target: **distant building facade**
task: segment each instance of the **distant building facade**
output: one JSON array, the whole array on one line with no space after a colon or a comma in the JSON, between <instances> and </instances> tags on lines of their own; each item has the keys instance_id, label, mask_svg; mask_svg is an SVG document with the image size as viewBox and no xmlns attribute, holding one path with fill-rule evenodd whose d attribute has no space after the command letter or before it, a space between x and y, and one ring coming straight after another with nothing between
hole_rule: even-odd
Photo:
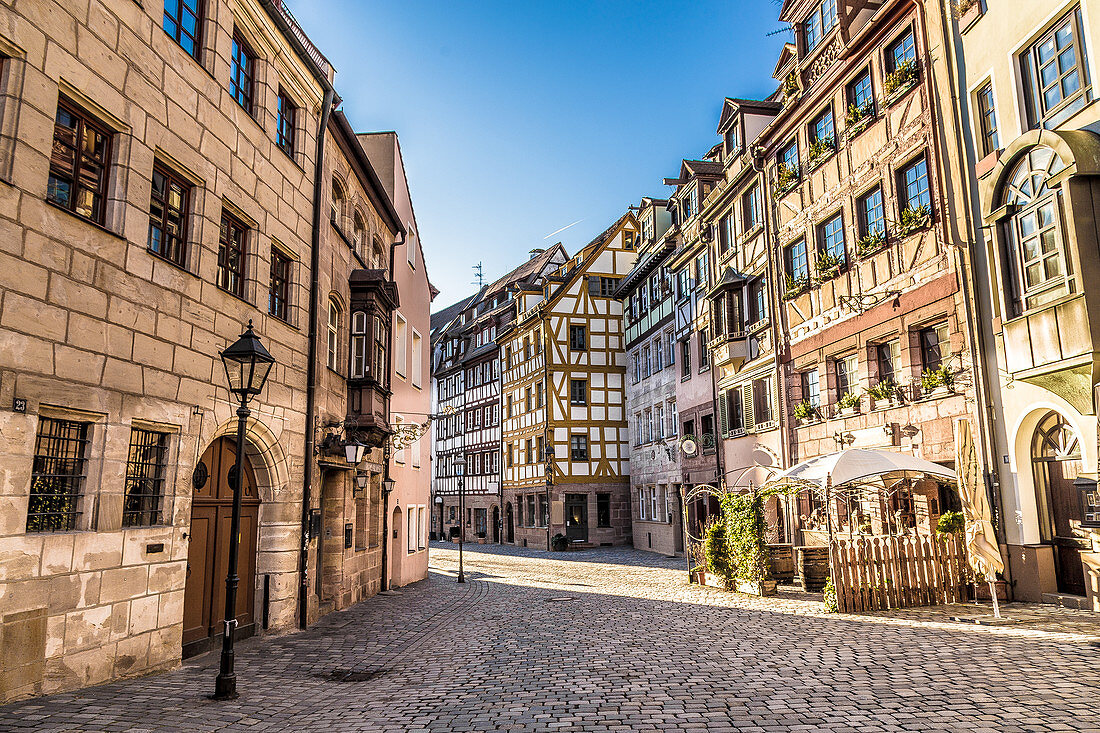
<instances>
[{"instance_id":1,"label":"distant building facade","mask_svg":"<svg viewBox=\"0 0 1100 733\"><path fill-rule=\"evenodd\" d=\"M637 209L639 225L638 257L634 266L619 285L618 295L622 299L627 372L627 415L630 422L630 468L632 535L635 548L671 555L683 553L684 545L680 492L682 479L679 458L677 406L676 397L678 377L675 367L676 351L674 324L672 276L666 264L675 246L664 237L672 222L666 200L643 198Z\"/></svg>"},{"instance_id":2,"label":"distant building facade","mask_svg":"<svg viewBox=\"0 0 1100 733\"><path fill-rule=\"evenodd\" d=\"M519 283L514 303L517 318L507 330L497 330L504 349L502 368L504 407L502 441L504 454L503 495L505 514L515 517L515 543L547 549L557 534L578 545L615 545L630 542L629 440L626 410L622 304L614 295L621 280L634 265L639 227L635 216L629 212L547 277L544 286Z\"/></svg>"}]
</instances>

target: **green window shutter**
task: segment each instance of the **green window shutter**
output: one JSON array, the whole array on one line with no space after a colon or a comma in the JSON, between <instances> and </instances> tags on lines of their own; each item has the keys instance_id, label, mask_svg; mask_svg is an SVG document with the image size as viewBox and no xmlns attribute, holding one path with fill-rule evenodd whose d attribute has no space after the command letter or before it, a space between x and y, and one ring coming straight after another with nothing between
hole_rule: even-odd
<instances>
[{"instance_id":1,"label":"green window shutter","mask_svg":"<svg viewBox=\"0 0 1100 733\"><path fill-rule=\"evenodd\" d=\"M719 409L719 434L724 437L728 434L729 428L728 422L727 399L727 392L722 392L719 397L718 405Z\"/></svg>"},{"instance_id":2,"label":"green window shutter","mask_svg":"<svg viewBox=\"0 0 1100 733\"><path fill-rule=\"evenodd\" d=\"M755 428L755 412L753 403L751 383L741 386L742 392L742 408L744 417L745 431L750 432Z\"/></svg>"}]
</instances>

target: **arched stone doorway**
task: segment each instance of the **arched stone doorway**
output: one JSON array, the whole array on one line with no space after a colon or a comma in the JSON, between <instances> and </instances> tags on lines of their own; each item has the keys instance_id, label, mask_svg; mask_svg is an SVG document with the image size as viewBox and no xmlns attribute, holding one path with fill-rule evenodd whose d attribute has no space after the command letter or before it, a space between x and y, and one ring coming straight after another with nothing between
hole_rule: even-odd
<instances>
[{"instance_id":1,"label":"arched stone doorway","mask_svg":"<svg viewBox=\"0 0 1100 733\"><path fill-rule=\"evenodd\" d=\"M513 510L511 502L505 504L505 520L504 535L506 543L514 543L514 533Z\"/></svg>"},{"instance_id":2,"label":"arched stone doorway","mask_svg":"<svg viewBox=\"0 0 1100 733\"><path fill-rule=\"evenodd\" d=\"M1057 587L1061 593L1085 596L1085 582L1081 560L1082 540L1074 535L1074 529L1083 518L1079 492L1073 483L1081 471L1081 448L1077 433L1058 412L1051 411L1041 419L1034 432L1031 453L1042 542L1053 545ZM1083 548L1089 547L1086 540Z\"/></svg>"},{"instance_id":3,"label":"arched stone doorway","mask_svg":"<svg viewBox=\"0 0 1100 733\"><path fill-rule=\"evenodd\" d=\"M223 436L211 443L196 466L192 483L193 494L184 603L183 656L189 657L211 648L223 632L225 609L225 581L228 570L229 540L234 486L236 481L236 440ZM260 502L255 473L246 454L244 466L238 569L239 578L235 616L238 622L236 637L241 638L255 633L255 583L258 517Z\"/></svg>"},{"instance_id":4,"label":"arched stone doorway","mask_svg":"<svg viewBox=\"0 0 1100 733\"><path fill-rule=\"evenodd\" d=\"M491 519L492 527L492 543L500 543L500 516L499 507L493 505Z\"/></svg>"}]
</instances>

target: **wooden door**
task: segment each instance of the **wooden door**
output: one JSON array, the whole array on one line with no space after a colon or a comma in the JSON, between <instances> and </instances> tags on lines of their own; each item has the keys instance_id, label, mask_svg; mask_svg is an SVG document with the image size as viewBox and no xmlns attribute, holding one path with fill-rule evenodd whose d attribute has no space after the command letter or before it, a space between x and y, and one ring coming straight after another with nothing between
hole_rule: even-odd
<instances>
[{"instance_id":1,"label":"wooden door","mask_svg":"<svg viewBox=\"0 0 1100 733\"><path fill-rule=\"evenodd\" d=\"M224 620L225 582L228 570L229 542L232 513L235 453L235 442L227 438L216 440L206 451L196 468L197 479L193 483L192 517L189 538L187 577L185 589L183 643L185 657L200 653L210 646L209 641L222 633ZM248 635L254 631L255 572L259 502L254 473L246 459L243 485L238 557L238 585L236 607L239 635Z\"/></svg>"},{"instance_id":2,"label":"wooden door","mask_svg":"<svg viewBox=\"0 0 1100 733\"><path fill-rule=\"evenodd\" d=\"M1079 471L1080 461L1048 461L1049 491L1049 503L1051 514L1057 579L1059 592L1083 596L1086 592L1081 556L1083 541L1074 534L1073 526L1078 525L1083 517L1079 490L1072 484Z\"/></svg>"},{"instance_id":3,"label":"wooden door","mask_svg":"<svg viewBox=\"0 0 1100 733\"><path fill-rule=\"evenodd\" d=\"M575 540L584 542L588 541L588 518L587 495L579 494L567 494L565 501L566 537L571 541Z\"/></svg>"}]
</instances>

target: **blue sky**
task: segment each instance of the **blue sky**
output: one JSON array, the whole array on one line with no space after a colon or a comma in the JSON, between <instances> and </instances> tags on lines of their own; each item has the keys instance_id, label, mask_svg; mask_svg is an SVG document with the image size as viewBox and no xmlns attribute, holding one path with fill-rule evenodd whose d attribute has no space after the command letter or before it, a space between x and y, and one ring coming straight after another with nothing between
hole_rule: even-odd
<instances>
[{"instance_id":1,"label":"blue sky","mask_svg":"<svg viewBox=\"0 0 1100 733\"><path fill-rule=\"evenodd\" d=\"M433 304L433 312L474 292L472 265L482 261L487 283L521 263L530 249L561 241L572 254L645 195L667 196L662 178L677 176L681 158L702 156L717 140L715 129L724 96L760 98L775 90L771 73L787 34L767 35L780 28L777 6L766 0L691 0L686 2L560 1L297 0L290 6L309 35L335 65L343 107L357 131L396 130L400 137L430 277L441 293ZM546 235L579 220L577 224L546 240Z\"/></svg>"}]
</instances>

